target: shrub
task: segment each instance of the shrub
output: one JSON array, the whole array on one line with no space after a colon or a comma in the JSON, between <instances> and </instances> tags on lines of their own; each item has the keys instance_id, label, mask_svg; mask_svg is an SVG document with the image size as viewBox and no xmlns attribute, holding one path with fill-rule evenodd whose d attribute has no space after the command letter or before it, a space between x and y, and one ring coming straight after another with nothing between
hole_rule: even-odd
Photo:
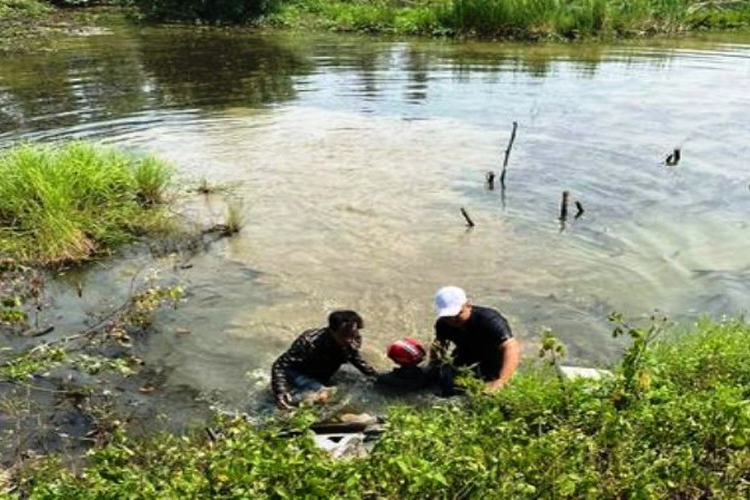
<instances>
[{"instance_id":1,"label":"shrub","mask_svg":"<svg viewBox=\"0 0 750 500\"><path fill-rule=\"evenodd\" d=\"M306 433L284 438L281 430L304 429L314 416L300 411L289 421L271 420L257 427L241 419L220 421L221 437L214 442L199 434L188 438L163 435L135 443L119 433L113 443L92 452L89 465L80 475L61 470L55 459L29 468L16 479L22 495L32 498L125 498L137 491L140 498L526 498L584 499L619 498L746 498L750 493L747 478L750 474L750 377L746 368L750 353L750 326L739 320L725 323L702 322L695 332L660 341L661 326L642 329L619 324L616 331L635 339L612 380L561 383L549 366L531 365L504 390L493 396L476 395L462 401L445 401L425 407L396 406L390 409L388 430L367 458L337 461L315 448Z\"/></svg>"},{"instance_id":2,"label":"shrub","mask_svg":"<svg viewBox=\"0 0 750 500\"><path fill-rule=\"evenodd\" d=\"M220 24L233 23L244 23L276 10L280 2L276 0L189 0L185 1L179 0L132 0L133 4L137 7L143 17L150 21L160 21L204 22Z\"/></svg>"}]
</instances>

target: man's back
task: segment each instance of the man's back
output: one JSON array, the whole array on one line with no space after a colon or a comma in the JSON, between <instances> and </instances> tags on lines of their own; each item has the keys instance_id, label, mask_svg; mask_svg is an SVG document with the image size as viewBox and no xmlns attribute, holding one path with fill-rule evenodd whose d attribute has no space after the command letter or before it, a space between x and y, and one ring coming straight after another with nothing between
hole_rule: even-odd
<instances>
[{"instance_id":1,"label":"man's back","mask_svg":"<svg viewBox=\"0 0 750 500\"><path fill-rule=\"evenodd\" d=\"M438 319L435 325L437 341L442 342L452 342L455 347L452 356L457 366L465 366L479 363L482 377L488 380L496 377L500 370L502 362L500 347L503 343L513 337L507 321L500 313L493 309L485 307L471 305L471 315L466 323L460 326L453 326L444 318Z\"/></svg>"},{"instance_id":2,"label":"man's back","mask_svg":"<svg viewBox=\"0 0 750 500\"><path fill-rule=\"evenodd\" d=\"M300 374L312 377L324 382L328 381L344 363L348 360L350 353L336 343L328 328L306 330L296 339L290 348L277 359L273 366L274 373L279 369L287 370L291 369ZM358 337L358 344L361 344L361 337Z\"/></svg>"}]
</instances>

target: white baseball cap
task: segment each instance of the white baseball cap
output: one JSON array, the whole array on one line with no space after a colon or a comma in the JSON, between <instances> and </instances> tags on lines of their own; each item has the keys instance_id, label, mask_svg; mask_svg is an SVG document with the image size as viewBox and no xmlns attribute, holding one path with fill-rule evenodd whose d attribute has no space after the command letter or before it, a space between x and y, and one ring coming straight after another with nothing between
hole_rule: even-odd
<instances>
[{"instance_id":1,"label":"white baseball cap","mask_svg":"<svg viewBox=\"0 0 750 500\"><path fill-rule=\"evenodd\" d=\"M464 305L468 302L466 294L464 290L455 286L446 286L439 289L435 296L435 305L438 317L447 317L456 316L461 310Z\"/></svg>"}]
</instances>

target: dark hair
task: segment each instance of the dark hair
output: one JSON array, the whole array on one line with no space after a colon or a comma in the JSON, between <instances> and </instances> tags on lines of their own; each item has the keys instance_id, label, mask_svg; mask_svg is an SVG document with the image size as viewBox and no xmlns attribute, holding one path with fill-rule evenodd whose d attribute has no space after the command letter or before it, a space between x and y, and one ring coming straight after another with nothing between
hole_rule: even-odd
<instances>
[{"instance_id":1,"label":"dark hair","mask_svg":"<svg viewBox=\"0 0 750 500\"><path fill-rule=\"evenodd\" d=\"M342 329L351 330L355 325L357 329L362 329L364 326L363 320L359 314L352 310L341 310L332 312L328 317L328 324L330 329L335 332L339 331Z\"/></svg>"}]
</instances>

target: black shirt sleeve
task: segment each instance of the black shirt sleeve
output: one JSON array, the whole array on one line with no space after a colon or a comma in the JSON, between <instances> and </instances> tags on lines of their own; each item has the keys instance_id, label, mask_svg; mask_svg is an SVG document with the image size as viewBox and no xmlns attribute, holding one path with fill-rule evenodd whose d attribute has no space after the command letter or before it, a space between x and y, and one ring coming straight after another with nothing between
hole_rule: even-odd
<instances>
[{"instance_id":1,"label":"black shirt sleeve","mask_svg":"<svg viewBox=\"0 0 750 500\"><path fill-rule=\"evenodd\" d=\"M358 332L356 336L347 348L347 360L362 373L368 376L373 376L377 375L377 371L368 363L362 358L359 349L361 348L362 342L361 337Z\"/></svg>"}]
</instances>

